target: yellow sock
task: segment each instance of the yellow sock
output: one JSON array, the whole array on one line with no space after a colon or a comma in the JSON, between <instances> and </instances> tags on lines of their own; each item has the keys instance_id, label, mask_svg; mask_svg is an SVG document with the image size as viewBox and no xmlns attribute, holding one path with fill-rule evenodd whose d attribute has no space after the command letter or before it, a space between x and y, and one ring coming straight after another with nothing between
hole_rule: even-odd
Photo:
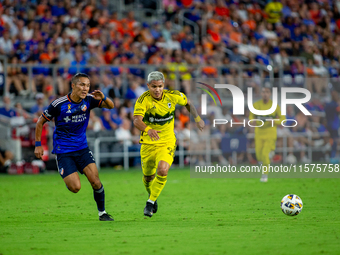
<instances>
[{"instance_id":1,"label":"yellow sock","mask_svg":"<svg viewBox=\"0 0 340 255\"><path fill-rule=\"evenodd\" d=\"M149 182L146 181L144 177L145 176L142 176L142 180L146 190L148 193L149 194L151 194L151 186L154 180L153 180Z\"/></svg>"},{"instance_id":2,"label":"yellow sock","mask_svg":"<svg viewBox=\"0 0 340 255\"><path fill-rule=\"evenodd\" d=\"M162 176L156 175L156 177L153 182L151 186L151 194L149 199L153 201L156 201L158 197L163 189L167 181L167 176Z\"/></svg>"}]
</instances>

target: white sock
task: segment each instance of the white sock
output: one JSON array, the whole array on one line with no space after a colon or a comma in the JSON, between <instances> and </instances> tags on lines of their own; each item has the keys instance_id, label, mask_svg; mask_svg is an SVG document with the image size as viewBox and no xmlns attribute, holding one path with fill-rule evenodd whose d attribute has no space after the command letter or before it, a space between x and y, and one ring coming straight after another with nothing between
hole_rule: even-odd
<instances>
[{"instance_id":1,"label":"white sock","mask_svg":"<svg viewBox=\"0 0 340 255\"><path fill-rule=\"evenodd\" d=\"M104 211L99 211L98 214L99 216L103 216L101 215L106 214L106 213L105 209Z\"/></svg>"},{"instance_id":2,"label":"white sock","mask_svg":"<svg viewBox=\"0 0 340 255\"><path fill-rule=\"evenodd\" d=\"M149 199L146 201L149 202L153 204L156 202Z\"/></svg>"}]
</instances>

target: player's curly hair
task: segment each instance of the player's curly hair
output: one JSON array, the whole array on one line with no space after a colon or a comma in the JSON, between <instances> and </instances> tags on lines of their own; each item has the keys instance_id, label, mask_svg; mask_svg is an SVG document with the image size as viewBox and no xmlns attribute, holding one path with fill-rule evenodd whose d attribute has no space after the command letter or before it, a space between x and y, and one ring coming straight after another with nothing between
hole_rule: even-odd
<instances>
[{"instance_id":1,"label":"player's curly hair","mask_svg":"<svg viewBox=\"0 0 340 255\"><path fill-rule=\"evenodd\" d=\"M72 84L77 84L77 83L79 79L80 78L84 77L90 79L88 75L84 73L79 73L75 74L72 78L72 81L71 79Z\"/></svg>"}]
</instances>

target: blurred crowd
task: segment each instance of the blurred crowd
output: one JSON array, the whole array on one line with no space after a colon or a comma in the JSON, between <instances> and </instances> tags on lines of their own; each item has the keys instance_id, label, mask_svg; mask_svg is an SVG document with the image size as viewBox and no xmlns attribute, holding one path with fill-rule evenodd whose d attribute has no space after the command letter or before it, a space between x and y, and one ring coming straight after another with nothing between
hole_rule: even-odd
<instances>
[{"instance_id":1,"label":"blurred crowd","mask_svg":"<svg viewBox=\"0 0 340 255\"><path fill-rule=\"evenodd\" d=\"M160 20L150 19L138 20L134 12L117 13L112 5L111 1L79 0L4 0L0 2L0 53L8 57L10 65L3 89L3 107L0 114L10 116L22 116L26 119L34 119L56 98L69 93L71 77L78 72L88 73L91 79L91 90L100 89L114 100L116 107L112 110L92 113L89 128L96 131L105 130L115 130L119 137L125 138L138 134L131 123L134 102L147 88L145 82L147 73L144 67L148 65L157 66L166 76L166 87L179 89L190 94L190 81L194 78L215 78L245 88L251 85L259 95L263 80L268 76L267 72L260 73L252 68L245 69L240 75L238 67L249 64L254 65L259 64L274 70L275 77L284 79L284 86L307 84L307 88L316 95L325 93L329 82L325 77L330 77L334 84L339 80L340 34L340 1L311 1L289 0L275 1L171 0L162 0L163 12ZM321 115L313 119L307 119L299 132L309 132L324 126L323 101L316 98L310 103ZM175 115L179 122L175 130L187 138L190 127L188 112L179 108ZM18 102L13 109L10 102L12 93L37 101L32 109L24 109ZM185 22L181 24L179 18L181 14L199 26L199 34L195 34L192 25ZM43 64L32 69L33 80L29 80L29 69L18 64ZM308 141L293 139L290 143L299 143L303 146L309 146ZM239 85L238 74L250 82ZM298 118L300 114L292 109L290 113L294 118ZM97 67L106 64L111 66L102 70ZM54 78L52 65L58 65ZM195 65L201 65L199 74ZM134 4L132 0L124 3ZM299 57L294 60L288 57ZM130 68L124 65L135 65Z\"/></svg>"},{"instance_id":2,"label":"blurred crowd","mask_svg":"<svg viewBox=\"0 0 340 255\"><path fill-rule=\"evenodd\" d=\"M295 1L291 0L273 1L235 1L213 0L209 1L191 0L162 0L163 12L162 19L155 21L151 19L136 20L134 12L130 11L123 14L114 11L109 1L49 0L5 0L0 2L0 54L8 55L10 66L4 92L13 91L17 94L26 95L31 92L42 92L48 97L54 94L61 95L68 93L70 79L78 70L99 75L99 70L96 66L108 64L117 66L104 71L111 78L126 73L145 79L145 70L141 68L123 68L121 64L162 66L169 78L169 86L173 86L176 69L180 72L181 84L185 89L186 82L196 76L195 69L187 67L194 64L203 66L200 76L215 78L222 74L227 79L235 73L234 68L219 68L227 65L258 64L272 67L277 78L281 67L292 78L287 83L297 82L307 72L306 86L317 93L325 92L327 84L310 78L317 78L329 76L335 80L339 80L339 71L340 15L339 11L340 3L336 1ZM28 82L28 70L17 65L17 64L41 64L45 66L33 68L33 80ZM179 22L180 11L187 19L199 25L199 34L194 34L192 25ZM52 79L52 68L47 64L58 64L64 67L58 68L56 79ZM252 70L248 70L241 75L250 78L258 74ZM77 66L93 65L91 67L77 68ZM292 60L287 57L303 57Z\"/></svg>"}]
</instances>

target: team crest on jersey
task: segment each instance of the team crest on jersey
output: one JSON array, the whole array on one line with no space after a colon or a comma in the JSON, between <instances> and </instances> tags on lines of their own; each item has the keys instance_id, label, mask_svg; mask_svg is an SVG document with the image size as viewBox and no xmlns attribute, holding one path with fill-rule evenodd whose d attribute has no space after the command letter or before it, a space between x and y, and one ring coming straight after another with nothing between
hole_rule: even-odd
<instances>
[{"instance_id":1,"label":"team crest on jersey","mask_svg":"<svg viewBox=\"0 0 340 255\"><path fill-rule=\"evenodd\" d=\"M81 109L84 113L87 109L87 106L86 105L82 105L81 108Z\"/></svg>"},{"instance_id":2,"label":"team crest on jersey","mask_svg":"<svg viewBox=\"0 0 340 255\"><path fill-rule=\"evenodd\" d=\"M168 103L168 108L171 108L171 103L172 102Z\"/></svg>"},{"instance_id":3,"label":"team crest on jersey","mask_svg":"<svg viewBox=\"0 0 340 255\"><path fill-rule=\"evenodd\" d=\"M68 104L68 111L65 113L71 113L71 104Z\"/></svg>"}]
</instances>

